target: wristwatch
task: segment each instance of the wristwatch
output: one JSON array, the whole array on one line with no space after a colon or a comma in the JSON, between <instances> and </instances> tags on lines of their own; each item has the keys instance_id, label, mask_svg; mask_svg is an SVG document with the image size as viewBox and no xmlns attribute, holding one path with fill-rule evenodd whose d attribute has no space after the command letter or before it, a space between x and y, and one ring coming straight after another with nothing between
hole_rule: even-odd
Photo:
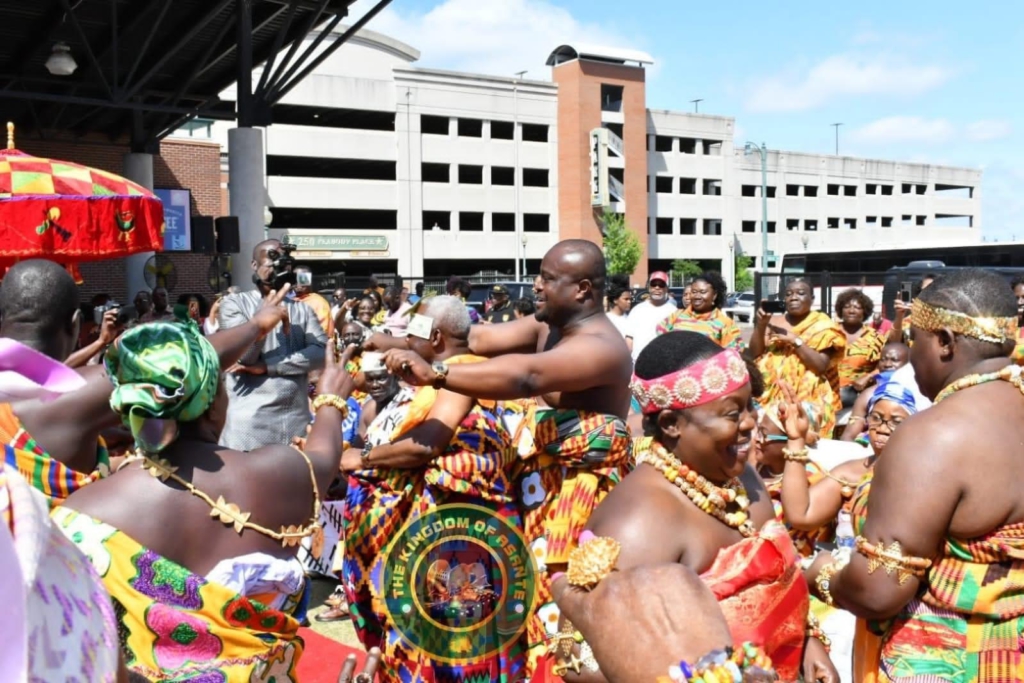
<instances>
[{"instance_id":1,"label":"wristwatch","mask_svg":"<svg viewBox=\"0 0 1024 683\"><path fill-rule=\"evenodd\" d=\"M360 454L361 460L364 465L368 465L369 460L369 456L371 452L373 447L370 443L366 443L363 447Z\"/></svg>"},{"instance_id":2,"label":"wristwatch","mask_svg":"<svg viewBox=\"0 0 1024 683\"><path fill-rule=\"evenodd\" d=\"M431 367L435 374L435 376L432 384L433 388L438 389L442 388L445 384L449 370L448 365L442 361L436 361L431 364Z\"/></svg>"},{"instance_id":3,"label":"wristwatch","mask_svg":"<svg viewBox=\"0 0 1024 683\"><path fill-rule=\"evenodd\" d=\"M804 344L804 340L800 337L796 337L796 338L793 344L795 348L799 348L803 346Z\"/></svg>"}]
</instances>

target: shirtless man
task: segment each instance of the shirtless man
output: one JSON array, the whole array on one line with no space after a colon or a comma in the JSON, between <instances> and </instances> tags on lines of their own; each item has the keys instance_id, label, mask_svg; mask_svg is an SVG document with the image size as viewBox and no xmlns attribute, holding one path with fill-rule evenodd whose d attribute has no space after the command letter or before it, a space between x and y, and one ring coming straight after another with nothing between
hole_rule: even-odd
<instances>
[{"instance_id":1,"label":"shirtless man","mask_svg":"<svg viewBox=\"0 0 1024 683\"><path fill-rule=\"evenodd\" d=\"M527 631L532 664L545 648L546 626L557 625L557 609L550 595L550 575L563 570L569 553L574 547L591 511L623 476L629 457L629 433L625 422L630 400L631 356L624 339L604 313L605 262L599 246L586 240L563 240L550 249L543 260L537 289L538 309L535 316L495 326L474 326L468 339L471 353L492 358L485 362L452 366L442 363L429 364L413 351L391 350L384 357L389 369L409 384L441 386L448 391L484 399L506 400L540 398L526 403L525 416L516 436L520 457L517 489L524 512L524 531L543 572L539 583L539 612ZM376 335L370 343L381 343Z\"/></svg>"},{"instance_id":2,"label":"shirtless man","mask_svg":"<svg viewBox=\"0 0 1024 683\"><path fill-rule=\"evenodd\" d=\"M857 549L844 569L829 557L819 557L812 569L819 595L862 618L886 620L880 655L871 671L892 680L982 681L1019 680L1024 676L1017 639L1024 630L1024 613L1019 604L1019 587L1024 579L1024 544L1020 531L1024 522L1024 461L1020 458L1024 436L1024 403L1019 374L1009 359L1016 337L1017 303L1004 277L988 271L966 269L940 276L913 303L911 360L921 392L936 404L911 418L893 434L876 466L870 488L863 482L854 501L855 526L859 534ZM928 631L927 643L914 635Z\"/></svg>"}]
</instances>

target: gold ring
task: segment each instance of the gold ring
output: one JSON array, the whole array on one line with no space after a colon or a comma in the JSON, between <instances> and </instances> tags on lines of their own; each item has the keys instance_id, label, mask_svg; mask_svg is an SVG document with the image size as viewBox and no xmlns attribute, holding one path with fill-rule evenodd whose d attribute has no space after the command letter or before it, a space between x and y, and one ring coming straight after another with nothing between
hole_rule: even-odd
<instances>
[{"instance_id":1,"label":"gold ring","mask_svg":"<svg viewBox=\"0 0 1024 683\"><path fill-rule=\"evenodd\" d=\"M407 361L402 363L401 368L401 369L403 373L407 373L411 370L411 366L409 362Z\"/></svg>"},{"instance_id":2,"label":"gold ring","mask_svg":"<svg viewBox=\"0 0 1024 683\"><path fill-rule=\"evenodd\" d=\"M573 550L568 558L567 577L571 585L584 588L588 590L592 589L614 569L622 547L615 539L608 537L597 537Z\"/></svg>"}]
</instances>

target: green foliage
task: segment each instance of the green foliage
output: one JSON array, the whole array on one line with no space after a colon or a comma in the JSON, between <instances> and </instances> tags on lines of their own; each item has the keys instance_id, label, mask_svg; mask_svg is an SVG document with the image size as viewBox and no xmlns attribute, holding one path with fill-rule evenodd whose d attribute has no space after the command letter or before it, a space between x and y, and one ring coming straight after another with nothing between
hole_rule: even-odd
<instances>
[{"instance_id":1,"label":"green foliage","mask_svg":"<svg viewBox=\"0 0 1024 683\"><path fill-rule=\"evenodd\" d=\"M643 253L643 248L638 238L627 227L624 216L606 211L603 217L605 229L603 241L608 275L631 275L635 270Z\"/></svg>"},{"instance_id":2,"label":"green foliage","mask_svg":"<svg viewBox=\"0 0 1024 683\"><path fill-rule=\"evenodd\" d=\"M704 270L697 261L685 259L678 259L673 261L671 268L671 274L684 279L684 281L689 281L701 274Z\"/></svg>"},{"instance_id":3,"label":"green foliage","mask_svg":"<svg viewBox=\"0 0 1024 683\"><path fill-rule=\"evenodd\" d=\"M753 276L749 271L753 262L751 257L743 255L736 255L735 262L734 292L744 292L754 290L754 281Z\"/></svg>"}]
</instances>

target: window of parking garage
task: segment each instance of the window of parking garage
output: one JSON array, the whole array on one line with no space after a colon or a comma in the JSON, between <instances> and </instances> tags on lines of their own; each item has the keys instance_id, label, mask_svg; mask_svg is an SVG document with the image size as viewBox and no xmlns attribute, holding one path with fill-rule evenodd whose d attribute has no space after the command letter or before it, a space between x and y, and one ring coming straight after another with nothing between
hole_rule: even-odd
<instances>
[{"instance_id":1,"label":"window of parking garage","mask_svg":"<svg viewBox=\"0 0 1024 683\"><path fill-rule=\"evenodd\" d=\"M549 126L542 124L521 124L521 133L523 142L548 142Z\"/></svg>"},{"instance_id":2,"label":"window of parking garage","mask_svg":"<svg viewBox=\"0 0 1024 683\"><path fill-rule=\"evenodd\" d=\"M361 159L355 159L274 155L267 155L266 159L268 176L378 180L396 180L396 163L392 161Z\"/></svg>"},{"instance_id":3,"label":"window of parking garage","mask_svg":"<svg viewBox=\"0 0 1024 683\"><path fill-rule=\"evenodd\" d=\"M491 128L490 137L493 139L510 140L514 140L514 125L512 122L500 121L491 121Z\"/></svg>"},{"instance_id":4,"label":"window of parking garage","mask_svg":"<svg viewBox=\"0 0 1024 683\"><path fill-rule=\"evenodd\" d=\"M332 209L298 208L275 206L273 210L275 228L319 228L349 230L397 230L397 211L390 210Z\"/></svg>"},{"instance_id":5,"label":"window of parking garage","mask_svg":"<svg viewBox=\"0 0 1024 683\"><path fill-rule=\"evenodd\" d=\"M524 187L549 187L549 173L547 169L523 168L522 171L523 177L522 182Z\"/></svg>"},{"instance_id":6,"label":"window of parking garage","mask_svg":"<svg viewBox=\"0 0 1024 683\"><path fill-rule=\"evenodd\" d=\"M424 231L438 230L447 231L451 230L451 213L439 211L424 211L422 214L422 223Z\"/></svg>"},{"instance_id":7,"label":"window of parking garage","mask_svg":"<svg viewBox=\"0 0 1024 683\"><path fill-rule=\"evenodd\" d=\"M491 168L491 185L498 186L513 186L515 178L515 169L512 167L505 167L495 166Z\"/></svg>"},{"instance_id":8,"label":"window of parking garage","mask_svg":"<svg viewBox=\"0 0 1024 683\"><path fill-rule=\"evenodd\" d=\"M312 106L287 104L274 105L274 122L283 124L364 130L395 131L395 112L341 108L316 107Z\"/></svg>"},{"instance_id":9,"label":"window of parking garage","mask_svg":"<svg viewBox=\"0 0 1024 683\"><path fill-rule=\"evenodd\" d=\"M673 178L668 176L655 176L655 192L659 194L671 194L673 191Z\"/></svg>"},{"instance_id":10,"label":"window of parking garage","mask_svg":"<svg viewBox=\"0 0 1024 683\"><path fill-rule=\"evenodd\" d=\"M492 220L492 232L515 232L515 214L511 213L493 213L491 218Z\"/></svg>"},{"instance_id":11,"label":"window of parking garage","mask_svg":"<svg viewBox=\"0 0 1024 683\"><path fill-rule=\"evenodd\" d=\"M481 212L459 212L459 231L483 231L484 227L484 214Z\"/></svg>"},{"instance_id":12,"label":"window of parking garage","mask_svg":"<svg viewBox=\"0 0 1024 683\"><path fill-rule=\"evenodd\" d=\"M483 184L483 167L475 165L458 165L458 182L461 184Z\"/></svg>"},{"instance_id":13,"label":"window of parking garage","mask_svg":"<svg viewBox=\"0 0 1024 683\"><path fill-rule=\"evenodd\" d=\"M655 233L659 235L672 235L674 227L674 219L670 218L655 218Z\"/></svg>"},{"instance_id":14,"label":"window of parking garage","mask_svg":"<svg viewBox=\"0 0 1024 683\"><path fill-rule=\"evenodd\" d=\"M697 227L697 219L693 218L680 218L680 235L696 235Z\"/></svg>"},{"instance_id":15,"label":"window of parking garage","mask_svg":"<svg viewBox=\"0 0 1024 683\"><path fill-rule=\"evenodd\" d=\"M449 135L450 127L450 120L446 117L423 115L421 118L421 133L429 135L441 135L445 136Z\"/></svg>"},{"instance_id":16,"label":"window of parking garage","mask_svg":"<svg viewBox=\"0 0 1024 683\"><path fill-rule=\"evenodd\" d=\"M528 213L523 215L523 232L550 232L550 218L548 214L538 214Z\"/></svg>"},{"instance_id":17,"label":"window of parking garage","mask_svg":"<svg viewBox=\"0 0 1024 683\"><path fill-rule=\"evenodd\" d=\"M480 138L483 134L483 121L475 119L467 119L459 118L457 126L457 134L461 137L469 137Z\"/></svg>"},{"instance_id":18,"label":"window of parking garage","mask_svg":"<svg viewBox=\"0 0 1024 683\"><path fill-rule=\"evenodd\" d=\"M422 162L421 172L423 182L436 183L450 183L450 164L432 163Z\"/></svg>"}]
</instances>

